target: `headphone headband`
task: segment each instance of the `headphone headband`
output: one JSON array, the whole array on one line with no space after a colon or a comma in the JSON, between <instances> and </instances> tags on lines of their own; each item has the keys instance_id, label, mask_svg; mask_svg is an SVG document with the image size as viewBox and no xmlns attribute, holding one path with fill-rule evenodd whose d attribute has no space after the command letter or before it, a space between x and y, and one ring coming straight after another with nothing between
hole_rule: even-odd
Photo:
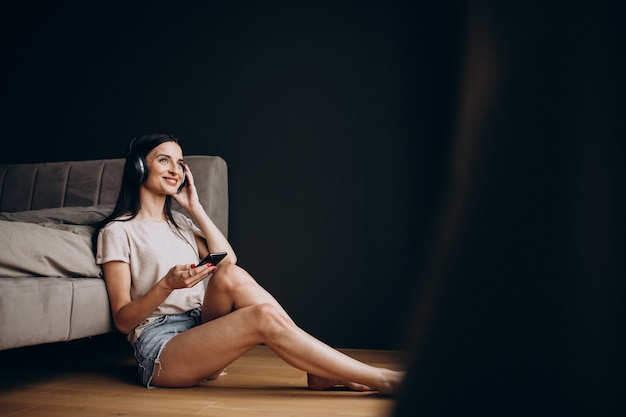
<instances>
[{"instance_id":1,"label":"headphone headband","mask_svg":"<svg viewBox=\"0 0 626 417\"><path fill-rule=\"evenodd\" d=\"M129 145L128 152L128 153L132 153L132 149L133 145L137 138L138 137L134 137L131 141Z\"/></svg>"}]
</instances>

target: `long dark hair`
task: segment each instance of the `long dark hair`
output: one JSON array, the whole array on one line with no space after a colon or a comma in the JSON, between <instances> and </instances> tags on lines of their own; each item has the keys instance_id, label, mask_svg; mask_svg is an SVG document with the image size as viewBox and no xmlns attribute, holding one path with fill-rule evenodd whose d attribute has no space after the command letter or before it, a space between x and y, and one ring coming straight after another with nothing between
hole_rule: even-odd
<instances>
[{"instance_id":1,"label":"long dark hair","mask_svg":"<svg viewBox=\"0 0 626 417\"><path fill-rule=\"evenodd\" d=\"M133 181L124 174L116 205L111 214L105 218L95 226L94 239L96 243L99 231L112 221L127 221L135 218L139 210L139 184ZM170 134L153 133L133 139L129 146L129 150L126 159L124 170L126 172L132 162L128 155L135 154L140 155L145 158L149 152L161 144L167 142L174 142L180 145L179 140ZM171 196L167 195L165 200L164 211L165 216L178 230L178 226L172 215L171 206ZM120 216L128 216L121 219Z\"/></svg>"}]
</instances>

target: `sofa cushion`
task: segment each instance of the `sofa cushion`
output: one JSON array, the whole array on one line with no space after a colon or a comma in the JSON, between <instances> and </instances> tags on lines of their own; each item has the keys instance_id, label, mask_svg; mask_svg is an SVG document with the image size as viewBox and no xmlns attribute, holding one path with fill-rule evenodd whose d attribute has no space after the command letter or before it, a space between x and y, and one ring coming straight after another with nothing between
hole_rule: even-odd
<instances>
[{"instance_id":1,"label":"sofa cushion","mask_svg":"<svg viewBox=\"0 0 626 417\"><path fill-rule=\"evenodd\" d=\"M66 224L75 225L93 225L106 217L113 209L113 205L95 205L97 206L77 207L64 207L43 209L14 212L0 212L0 220L24 222L41 224L46 223Z\"/></svg>"},{"instance_id":2,"label":"sofa cushion","mask_svg":"<svg viewBox=\"0 0 626 417\"><path fill-rule=\"evenodd\" d=\"M72 297L72 284L67 278L48 278L44 279L34 278L29 279L19 278L4 278L0 279L0 330L0 349L8 349L14 347L61 341L67 340L70 329L70 324Z\"/></svg>"},{"instance_id":3,"label":"sofa cushion","mask_svg":"<svg viewBox=\"0 0 626 417\"><path fill-rule=\"evenodd\" d=\"M76 279L72 278L71 281L73 290L72 297L72 307L71 311L69 340L90 336L94 334L104 334L115 330L112 319L108 297L105 283L103 279L94 279L84 278Z\"/></svg>"},{"instance_id":4,"label":"sofa cushion","mask_svg":"<svg viewBox=\"0 0 626 417\"><path fill-rule=\"evenodd\" d=\"M95 261L92 240L94 229L91 225L101 220L112 211L112 206L90 206L88 207L69 207L33 210L10 213L0 213L0 277L40 276L59 277L101 277L101 271Z\"/></svg>"},{"instance_id":5,"label":"sofa cushion","mask_svg":"<svg viewBox=\"0 0 626 417\"><path fill-rule=\"evenodd\" d=\"M22 222L0 221L0 277L19 277L30 276L53 277L101 277L101 269L95 262L92 241L93 228L86 226L75 226L72 231L62 230L44 225Z\"/></svg>"}]
</instances>

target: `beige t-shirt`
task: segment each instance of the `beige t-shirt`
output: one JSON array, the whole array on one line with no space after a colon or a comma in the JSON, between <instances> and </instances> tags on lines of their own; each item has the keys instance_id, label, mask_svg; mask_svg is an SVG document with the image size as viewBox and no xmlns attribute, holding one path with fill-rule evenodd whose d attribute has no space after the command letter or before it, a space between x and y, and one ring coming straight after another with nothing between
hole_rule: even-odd
<instances>
[{"instance_id":1,"label":"beige t-shirt","mask_svg":"<svg viewBox=\"0 0 626 417\"><path fill-rule=\"evenodd\" d=\"M199 256L194 234L198 229L189 218L178 212L173 212L173 216L180 229L178 230L169 222L158 222L136 218L128 221L113 221L99 231L97 242L96 264L102 264L112 261L121 261L129 264L131 272L131 299L133 300L147 293L174 265L198 263ZM204 294L204 284L200 282L192 288L174 290L154 312L128 335L129 342L133 344L139 336L144 327L156 319L167 314L179 314L202 306Z\"/></svg>"}]
</instances>

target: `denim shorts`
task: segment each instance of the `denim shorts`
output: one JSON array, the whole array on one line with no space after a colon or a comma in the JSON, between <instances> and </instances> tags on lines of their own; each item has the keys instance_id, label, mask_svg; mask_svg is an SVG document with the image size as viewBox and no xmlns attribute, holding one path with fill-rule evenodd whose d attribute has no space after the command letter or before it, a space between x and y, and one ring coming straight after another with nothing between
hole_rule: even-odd
<instances>
[{"instance_id":1,"label":"denim shorts","mask_svg":"<svg viewBox=\"0 0 626 417\"><path fill-rule=\"evenodd\" d=\"M171 315L164 315L153 322L143 329L138 339L134 344L134 352L138 367L139 376L142 384L149 388L154 388L151 384L156 366L160 366L160 356L167 343L176 335L197 326L200 322L200 309L195 309L184 313Z\"/></svg>"}]
</instances>

